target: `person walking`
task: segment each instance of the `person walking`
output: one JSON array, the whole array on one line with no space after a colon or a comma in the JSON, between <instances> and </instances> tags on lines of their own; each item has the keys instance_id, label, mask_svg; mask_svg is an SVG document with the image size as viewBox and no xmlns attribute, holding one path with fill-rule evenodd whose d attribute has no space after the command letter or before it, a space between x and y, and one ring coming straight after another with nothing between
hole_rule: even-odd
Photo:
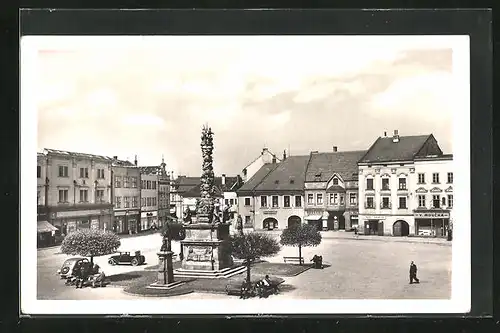
<instances>
[{"instance_id":1,"label":"person walking","mask_svg":"<svg viewBox=\"0 0 500 333\"><path fill-rule=\"evenodd\" d=\"M354 232L355 238L358 238L358 230L356 226L354 229Z\"/></svg>"},{"instance_id":2,"label":"person walking","mask_svg":"<svg viewBox=\"0 0 500 333\"><path fill-rule=\"evenodd\" d=\"M413 281L415 281L415 283L419 283L419 279L417 277L417 268L416 264L412 261L411 261L409 273L410 275L410 284L413 284Z\"/></svg>"}]
</instances>

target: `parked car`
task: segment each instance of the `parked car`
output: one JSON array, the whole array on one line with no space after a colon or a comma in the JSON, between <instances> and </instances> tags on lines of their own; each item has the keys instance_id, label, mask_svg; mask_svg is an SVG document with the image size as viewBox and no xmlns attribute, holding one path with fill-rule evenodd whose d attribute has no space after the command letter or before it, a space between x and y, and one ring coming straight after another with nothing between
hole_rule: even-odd
<instances>
[{"instance_id":1,"label":"parked car","mask_svg":"<svg viewBox=\"0 0 500 333\"><path fill-rule=\"evenodd\" d=\"M134 255L131 255L130 252L119 252L118 254L111 256L108 260L109 265L130 264L134 266L141 265L145 263L145 259L144 255L142 255L140 251L135 251Z\"/></svg>"},{"instance_id":2,"label":"parked car","mask_svg":"<svg viewBox=\"0 0 500 333\"><path fill-rule=\"evenodd\" d=\"M418 235L421 236L432 236L432 231L430 230L419 230Z\"/></svg>"},{"instance_id":3,"label":"parked car","mask_svg":"<svg viewBox=\"0 0 500 333\"><path fill-rule=\"evenodd\" d=\"M63 265L61 267L56 273L60 275L61 279L67 279L67 278L72 276L73 272L73 269L77 263L82 262L89 263L89 259L82 257L73 257L64 261Z\"/></svg>"}]
</instances>

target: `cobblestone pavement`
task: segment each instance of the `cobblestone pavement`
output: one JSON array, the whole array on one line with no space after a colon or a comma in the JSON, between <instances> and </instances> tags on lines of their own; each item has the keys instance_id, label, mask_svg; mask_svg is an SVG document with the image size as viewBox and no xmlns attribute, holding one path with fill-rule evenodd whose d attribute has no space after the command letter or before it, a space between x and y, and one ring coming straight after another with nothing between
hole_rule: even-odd
<instances>
[{"instance_id":1,"label":"cobblestone pavement","mask_svg":"<svg viewBox=\"0 0 500 333\"><path fill-rule=\"evenodd\" d=\"M424 299L449 298L451 294L451 246L440 246L433 244L397 241L391 240L386 242L370 239L355 239L351 233L345 233L344 237L330 235L342 233L341 232L325 232L323 236L323 242L317 247L304 248L302 253L307 263L315 253L321 255L328 267L322 270L311 269L295 277L285 277L285 284L295 286L274 297L296 299L412 299ZM65 259L66 255L56 254L58 249L52 250L46 249L38 252L38 299L151 299L126 294L116 287L76 289L64 286L63 282L54 273ZM108 255L95 259L108 275L117 274L142 269L147 266L156 264L157 245L162 243L159 235L149 235L135 238L122 239L122 248L131 250L140 249L146 257L147 265L138 267L126 266L109 266L106 262ZM409 263L413 260L418 266L421 283L417 285L409 285L408 274ZM283 256L298 256L298 248L284 247L278 256L264 259L270 262L283 262ZM217 299L225 296L202 293L179 296L175 298L200 299ZM179 244L175 243L172 250L178 252ZM369 238L378 236L364 236Z\"/></svg>"}]
</instances>

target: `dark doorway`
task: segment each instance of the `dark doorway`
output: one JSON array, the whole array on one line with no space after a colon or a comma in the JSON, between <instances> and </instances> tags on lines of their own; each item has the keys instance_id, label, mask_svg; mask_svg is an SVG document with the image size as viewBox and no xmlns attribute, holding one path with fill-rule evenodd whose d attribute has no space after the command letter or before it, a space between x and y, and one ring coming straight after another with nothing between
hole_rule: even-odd
<instances>
[{"instance_id":1,"label":"dark doorway","mask_svg":"<svg viewBox=\"0 0 500 333\"><path fill-rule=\"evenodd\" d=\"M263 229L271 230L279 228L278 227L278 221L274 218L265 218L263 222Z\"/></svg>"},{"instance_id":2,"label":"dark doorway","mask_svg":"<svg viewBox=\"0 0 500 333\"><path fill-rule=\"evenodd\" d=\"M322 220L310 220L307 222L310 226L311 225L315 226L317 230L321 231L322 229Z\"/></svg>"},{"instance_id":3,"label":"dark doorway","mask_svg":"<svg viewBox=\"0 0 500 333\"><path fill-rule=\"evenodd\" d=\"M293 215L288 218L288 228L300 226L301 222L301 221L300 217Z\"/></svg>"},{"instance_id":4,"label":"dark doorway","mask_svg":"<svg viewBox=\"0 0 500 333\"><path fill-rule=\"evenodd\" d=\"M397 220L393 225L393 236L408 236L409 234L409 225L406 221L402 220Z\"/></svg>"},{"instance_id":5,"label":"dark doorway","mask_svg":"<svg viewBox=\"0 0 500 333\"><path fill-rule=\"evenodd\" d=\"M367 220L369 221L365 221L364 228L364 234L367 235L379 235L379 229L380 223L379 225L379 220ZM382 227L383 229L383 225L382 223Z\"/></svg>"}]
</instances>

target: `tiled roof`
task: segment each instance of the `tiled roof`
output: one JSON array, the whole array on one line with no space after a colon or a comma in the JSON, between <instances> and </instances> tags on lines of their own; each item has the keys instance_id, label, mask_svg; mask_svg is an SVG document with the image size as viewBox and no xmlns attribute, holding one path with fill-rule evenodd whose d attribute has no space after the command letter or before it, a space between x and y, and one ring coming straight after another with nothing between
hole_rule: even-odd
<instances>
[{"instance_id":1,"label":"tiled roof","mask_svg":"<svg viewBox=\"0 0 500 333\"><path fill-rule=\"evenodd\" d=\"M350 180L358 178L358 167L357 163L360 158L362 158L366 151L337 151L339 152L317 153L312 153L307 169L305 180L307 182L324 182L329 180L333 175L335 173L339 174L343 180Z\"/></svg>"},{"instance_id":2,"label":"tiled roof","mask_svg":"<svg viewBox=\"0 0 500 333\"><path fill-rule=\"evenodd\" d=\"M45 154L53 155L58 155L76 158L98 159L99 159L111 162L113 161L113 158L107 156L91 154L84 153L80 153L67 151L51 149L44 149Z\"/></svg>"},{"instance_id":3,"label":"tiled roof","mask_svg":"<svg viewBox=\"0 0 500 333\"><path fill-rule=\"evenodd\" d=\"M359 162L364 163L372 163L390 161L404 161L413 160L415 156L425 143L432 135L420 135L416 136L400 136L398 142L393 142L393 137L379 137L371 147L363 158L361 158Z\"/></svg>"},{"instance_id":4,"label":"tiled roof","mask_svg":"<svg viewBox=\"0 0 500 333\"><path fill-rule=\"evenodd\" d=\"M186 197L200 197L201 177L192 177L180 176L175 180L176 192L182 194ZM220 195L224 192L235 191L234 187L237 187L241 180L238 176L234 177L227 177L226 175L225 186L222 185L222 177L215 177L214 180L216 191L216 195Z\"/></svg>"},{"instance_id":5,"label":"tiled roof","mask_svg":"<svg viewBox=\"0 0 500 333\"><path fill-rule=\"evenodd\" d=\"M135 164L129 161L121 160L114 160L112 164L112 166L129 167L135 167Z\"/></svg>"},{"instance_id":6,"label":"tiled roof","mask_svg":"<svg viewBox=\"0 0 500 333\"><path fill-rule=\"evenodd\" d=\"M242 192L246 192L253 191L257 185L259 185L269 173L275 169L280 164L278 163L268 163L270 164L265 164L248 180L239 188L238 193Z\"/></svg>"},{"instance_id":7,"label":"tiled roof","mask_svg":"<svg viewBox=\"0 0 500 333\"><path fill-rule=\"evenodd\" d=\"M298 190L302 191L304 187L304 180L307 166L309 159L309 155L304 156L291 156L276 165L278 166L264 178L262 182L255 187L255 191L285 191Z\"/></svg>"},{"instance_id":8,"label":"tiled roof","mask_svg":"<svg viewBox=\"0 0 500 333\"><path fill-rule=\"evenodd\" d=\"M162 170L161 166L140 166L139 168L141 173L144 174L150 174L152 175L161 174Z\"/></svg>"}]
</instances>

